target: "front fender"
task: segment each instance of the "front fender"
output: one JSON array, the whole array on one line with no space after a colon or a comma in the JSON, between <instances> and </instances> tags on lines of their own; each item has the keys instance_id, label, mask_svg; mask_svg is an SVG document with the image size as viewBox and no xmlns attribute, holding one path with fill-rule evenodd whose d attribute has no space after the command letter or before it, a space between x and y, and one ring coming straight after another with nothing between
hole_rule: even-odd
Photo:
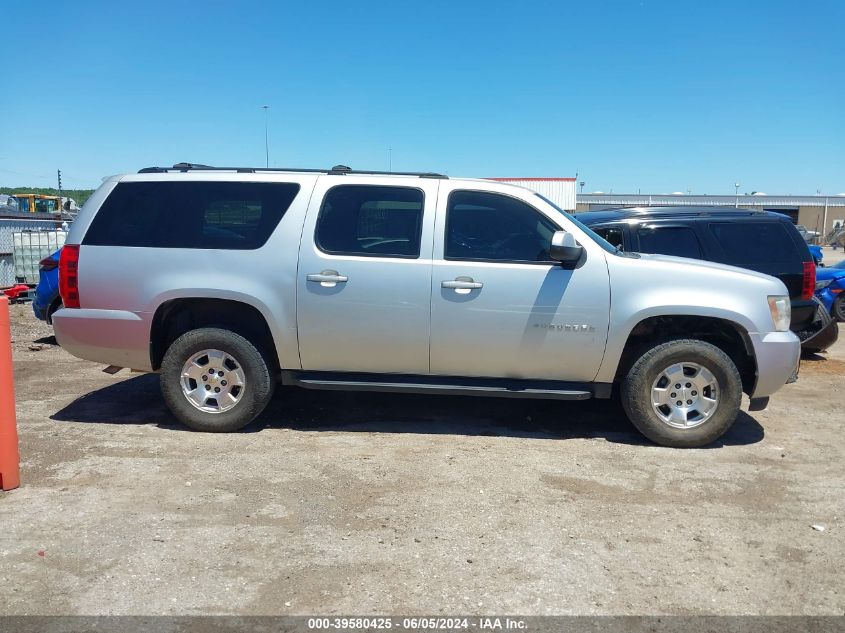
<instances>
[{"instance_id":1,"label":"front fender","mask_svg":"<svg viewBox=\"0 0 845 633\"><path fill-rule=\"evenodd\" d=\"M742 335L744 339L748 340L749 333L755 331L753 322L742 313L704 305L689 305L671 304L644 308L634 313L619 326L612 329L608 341L605 355L596 378L596 382L608 383L613 382L626 344L631 334L637 325L650 318L657 317L690 316L712 318L731 323Z\"/></svg>"}]
</instances>

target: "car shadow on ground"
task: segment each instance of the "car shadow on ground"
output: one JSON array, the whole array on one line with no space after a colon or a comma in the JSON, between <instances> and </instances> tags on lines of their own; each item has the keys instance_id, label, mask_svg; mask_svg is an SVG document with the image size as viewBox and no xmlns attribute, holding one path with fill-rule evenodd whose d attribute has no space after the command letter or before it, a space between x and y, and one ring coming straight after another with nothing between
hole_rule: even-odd
<instances>
[{"instance_id":1,"label":"car shadow on ground","mask_svg":"<svg viewBox=\"0 0 845 633\"><path fill-rule=\"evenodd\" d=\"M259 432L267 428L287 428L304 431L440 434L513 437L541 439L601 438L611 442L638 445L650 444L632 426L617 402L602 400L567 402L545 400L310 390L279 386L272 402L262 414L242 432ZM113 424L154 424L172 430L186 430L166 408L160 394L157 375L149 374L130 378L84 395L51 416L53 421ZM764 430L756 420L742 411L732 429L709 448L757 443L764 438Z\"/></svg>"}]
</instances>

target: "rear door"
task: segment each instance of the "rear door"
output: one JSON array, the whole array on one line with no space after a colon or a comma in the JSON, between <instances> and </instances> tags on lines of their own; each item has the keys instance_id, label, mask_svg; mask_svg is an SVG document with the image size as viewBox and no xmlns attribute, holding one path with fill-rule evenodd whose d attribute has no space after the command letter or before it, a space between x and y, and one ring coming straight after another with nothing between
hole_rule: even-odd
<instances>
[{"instance_id":1,"label":"rear door","mask_svg":"<svg viewBox=\"0 0 845 633\"><path fill-rule=\"evenodd\" d=\"M429 372L429 339L432 235L439 180L411 177L388 177L375 184L372 178L347 176L322 176L317 183L305 222L300 247L297 281L297 320L301 365L304 370L420 374Z\"/></svg>"},{"instance_id":2,"label":"rear door","mask_svg":"<svg viewBox=\"0 0 845 633\"><path fill-rule=\"evenodd\" d=\"M645 223L636 227L634 232L637 240L637 245L634 250L644 253L650 253L697 259L705 259L700 241L695 231L691 226L675 223L670 224L656 223Z\"/></svg>"}]
</instances>

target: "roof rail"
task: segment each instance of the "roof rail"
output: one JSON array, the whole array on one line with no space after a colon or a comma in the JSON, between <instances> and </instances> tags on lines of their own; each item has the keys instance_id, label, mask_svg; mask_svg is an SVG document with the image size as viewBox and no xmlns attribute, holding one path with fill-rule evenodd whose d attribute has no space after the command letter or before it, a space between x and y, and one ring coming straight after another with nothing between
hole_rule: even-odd
<instances>
[{"instance_id":1,"label":"roof rail","mask_svg":"<svg viewBox=\"0 0 845 633\"><path fill-rule=\"evenodd\" d=\"M447 175L431 172L407 172L360 170L354 170L344 165L337 165L329 169L282 168L238 167L219 167L181 162L169 167L147 167L139 170L138 173L159 173L199 171L234 171L238 173L277 172L314 173L333 175L387 175L412 176L421 178L448 179Z\"/></svg>"},{"instance_id":2,"label":"roof rail","mask_svg":"<svg viewBox=\"0 0 845 633\"><path fill-rule=\"evenodd\" d=\"M631 207L622 207L602 209L595 211L606 211L632 215L648 215L654 217L664 217L682 215L720 215L743 214L751 215L767 213L767 209L747 208L728 206L716 206L712 207L694 206L635 206Z\"/></svg>"}]
</instances>

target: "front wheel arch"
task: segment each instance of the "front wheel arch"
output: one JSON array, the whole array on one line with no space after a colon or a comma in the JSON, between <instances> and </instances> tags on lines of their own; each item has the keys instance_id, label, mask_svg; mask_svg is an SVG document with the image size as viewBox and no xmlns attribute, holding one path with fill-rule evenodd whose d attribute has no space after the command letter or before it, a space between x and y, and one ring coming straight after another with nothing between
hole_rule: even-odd
<instances>
[{"instance_id":1,"label":"front wheel arch","mask_svg":"<svg viewBox=\"0 0 845 633\"><path fill-rule=\"evenodd\" d=\"M727 354L739 371L744 392L748 394L753 393L757 378L757 368L753 345L747 331L742 325L726 319L688 315L661 315L646 318L637 323L629 334L616 368L614 382L618 385L636 360L645 350L667 340L684 338L700 340L712 344Z\"/></svg>"}]
</instances>

